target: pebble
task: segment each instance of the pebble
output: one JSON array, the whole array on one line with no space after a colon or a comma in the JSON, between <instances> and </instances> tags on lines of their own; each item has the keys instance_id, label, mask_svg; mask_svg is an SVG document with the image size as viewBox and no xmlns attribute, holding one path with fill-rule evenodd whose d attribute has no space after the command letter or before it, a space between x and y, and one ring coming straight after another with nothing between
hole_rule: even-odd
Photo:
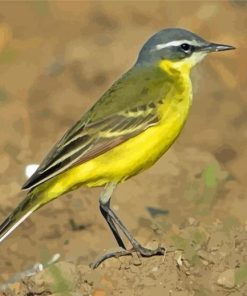
<instances>
[{"instance_id":1,"label":"pebble","mask_svg":"<svg viewBox=\"0 0 247 296\"><path fill-rule=\"evenodd\" d=\"M235 273L234 269L228 269L220 274L217 281L217 284L225 288L232 289L230 288L234 288L235 284Z\"/></svg>"},{"instance_id":2,"label":"pebble","mask_svg":"<svg viewBox=\"0 0 247 296\"><path fill-rule=\"evenodd\" d=\"M199 250L197 253L200 258L209 263L215 263L215 260L213 256L209 253L204 250Z\"/></svg>"}]
</instances>

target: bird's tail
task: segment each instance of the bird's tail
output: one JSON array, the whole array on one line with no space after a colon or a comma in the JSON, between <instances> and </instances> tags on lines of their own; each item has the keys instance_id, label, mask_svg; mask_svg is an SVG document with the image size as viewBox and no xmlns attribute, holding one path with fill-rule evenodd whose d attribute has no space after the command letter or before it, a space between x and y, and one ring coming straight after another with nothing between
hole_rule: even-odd
<instances>
[{"instance_id":1,"label":"bird's tail","mask_svg":"<svg viewBox=\"0 0 247 296\"><path fill-rule=\"evenodd\" d=\"M31 190L27 195L26 197L19 205L4 221L0 226L0 242L2 241L18 227L22 222L36 210L41 206L40 201L39 194L38 194Z\"/></svg>"}]
</instances>

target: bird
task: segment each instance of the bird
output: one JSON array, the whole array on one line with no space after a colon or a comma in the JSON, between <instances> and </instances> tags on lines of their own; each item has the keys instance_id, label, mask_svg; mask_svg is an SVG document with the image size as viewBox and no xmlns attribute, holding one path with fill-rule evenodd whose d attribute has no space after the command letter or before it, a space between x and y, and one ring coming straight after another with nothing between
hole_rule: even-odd
<instances>
[{"instance_id":1,"label":"bird","mask_svg":"<svg viewBox=\"0 0 247 296\"><path fill-rule=\"evenodd\" d=\"M55 145L44 159L34 174L27 180L22 189L27 191L26 196L0 226L0 241L2 241L19 225L35 211L47 203L66 193L74 190L82 186L89 187L103 187L99 200L99 208L111 231L119 247L119 250L105 253L91 264L91 268L96 268L105 260L109 258L130 255L136 252L141 256L146 257L165 254L165 248L149 249L143 246L138 242L111 208L110 203L113 192L117 185L151 167L169 148L174 142L183 128L187 119L192 102L192 85L190 75L192 68L210 53L236 49L233 46L209 42L194 33L181 28L166 28L156 33L148 39L141 49L133 66L116 81L112 85L89 110L84 113L79 121L74 124ZM127 249L122 236L126 238L132 245L132 249Z\"/></svg>"}]
</instances>

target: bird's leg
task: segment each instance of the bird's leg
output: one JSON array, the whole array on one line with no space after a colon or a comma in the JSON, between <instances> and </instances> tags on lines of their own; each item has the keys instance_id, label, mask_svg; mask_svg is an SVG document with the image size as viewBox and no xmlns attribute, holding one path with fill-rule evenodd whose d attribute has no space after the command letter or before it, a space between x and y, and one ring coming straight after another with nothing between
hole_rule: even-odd
<instances>
[{"instance_id":1,"label":"bird's leg","mask_svg":"<svg viewBox=\"0 0 247 296\"><path fill-rule=\"evenodd\" d=\"M111 186L110 188L107 186L100 198L100 210L102 214L110 228L120 248L126 249L125 245L124 244L112 219L105 208L111 208L110 207L110 202L111 196L113 191L116 186L116 184L112 184L111 182ZM105 207L104 206L105 204Z\"/></svg>"},{"instance_id":2,"label":"bird's leg","mask_svg":"<svg viewBox=\"0 0 247 296\"><path fill-rule=\"evenodd\" d=\"M117 216L112 210L111 208L108 208L108 214L112 219L115 224L120 228L127 238L132 245L133 247L133 251L135 251L139 253L144 257L150 257L156 255L164 255L165 253L165 249L161 247L158 248L153 250L143 247L133 236L128 230Z\"/></svg>"},{"instance_id":3,"label":"bird's leg","mask_svg":"<svg viewBox=\"0 0 247 296\"><path fill-rule=\"evenodd\" d=\"M109 252L105 254L89 265L94 269L97 268L102 262L109 258L116 257L117 257L130 254L130 252L126 250L126 248L120 235L112 219L109 215L107 209L110 208L110 202L112 194L117 184L115 183L110 183L106 185L106 186L100 197L100 203L99 201L100 206L100 210L102 214L110 228L119 246L119 247L123 249L118 251L113 252Z\"/></svg>"},{"instance_id":4,"label":"bird's leg","mask_svg":"<svg viewBox=\"0 0 247 296\"><path fill-rule=\"evenodd\" d=\"M120 247L124 249L126 249L126 248L122 240L122 239L119 234L117 229L114 224L112 220L109 216L107 212L106 213L104 209L100 204L100 210L102 214L110 228L119 246Z\"/></svg>"},{"instance_id":5,"label":"bird's leg","mask_svg":"<svg viewBox=\"0 0 247 296\"><path fill-rule=\"evenodd\" d=\"M157 255L165 255L165 249L160 247L154 250L151 250L143 247L133 236L124 225L114 212L110 209L110 199L114 189L115 189L116 185L115 183L111 183L107 185L103 193L100 198L100 208L101 212L106 220L114 235L114 236L122 250L107 253L95 261L91 266L93 268L97 267L105 260L112 257L119 257L129 255L134 252L138 252L141 256L146 257ZM117 225L131 243L133 247L131 250L126 250L125 246L117 230L116 225Z\"/></svg>"}]
</instances>

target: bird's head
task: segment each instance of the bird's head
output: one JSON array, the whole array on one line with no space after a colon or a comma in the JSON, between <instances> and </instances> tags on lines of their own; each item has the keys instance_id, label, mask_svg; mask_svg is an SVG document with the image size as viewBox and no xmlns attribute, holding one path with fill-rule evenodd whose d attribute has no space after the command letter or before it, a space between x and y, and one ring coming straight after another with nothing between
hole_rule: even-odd
<instances>
[{"instance_id":1,"label":"bird's head","mask_svg":"<svg viewBox=\"0 0 247 296\"><path fill-rule=\"evenodd\" d=\"M184 67L189 70L196 64L202 60L208 53L234 49L233 46L221 44L213 43L207 41L195 34L189 31L183 29L175 28L169 28L161 31L152 36L144 45L140 52L137 62L137 65L152 64L158 65L164 68L168 67L178 69Z\"/></svg>"}]
</instances>

